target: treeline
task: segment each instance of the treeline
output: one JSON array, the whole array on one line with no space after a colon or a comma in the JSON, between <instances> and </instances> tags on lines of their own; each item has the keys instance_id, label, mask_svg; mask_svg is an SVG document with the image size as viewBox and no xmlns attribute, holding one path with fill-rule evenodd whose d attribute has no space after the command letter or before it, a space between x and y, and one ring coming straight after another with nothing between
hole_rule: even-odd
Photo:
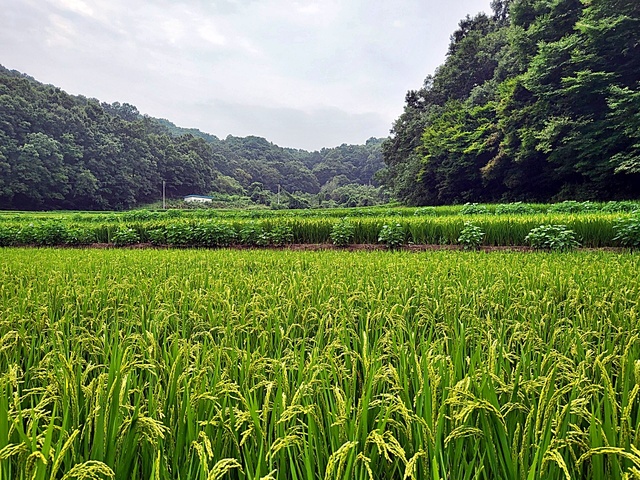
<instances>
[{"instance_id":1,"label":"treeline","mask_svg":"<svg viewBox=\"0 0 640 480\"><path fill-rule=\"evenodd\" d=\"M403 114L394 123L391 136L383 145L385 166L383 183L401 200L416 205L508 201L608 200L640 197L640 2L634 0L493 0L492 15L481 14L463 19L453 34L445 63L426 79L421 89L408 92Z\"/></svg>"},{"instance_id":2,"label":"treeline","mask_svg":"<svg viewBox=\"0 0 640 480\"><path fill-rule=\"evenodd\" d=\"M53 209L124 209L158 201L162 194L162 181L166 182L166 195L170 199L190 194L211 194L244 196L258 203L267 203L279 189L285 201L312 195L329 196L347 185L353 192L366 187L379 193L372 175L383 166L380 139L371 139L364 145L347 145L315 152L283 148L258 137L239 138L230 136L223 140L193 129L180 129L170 122L141 115L135 106L120 103L108 104L80 96L72 96L58 88L40 83L29 76L0 67L0 208L26 210Z\"/></svg>"}]
</instances>

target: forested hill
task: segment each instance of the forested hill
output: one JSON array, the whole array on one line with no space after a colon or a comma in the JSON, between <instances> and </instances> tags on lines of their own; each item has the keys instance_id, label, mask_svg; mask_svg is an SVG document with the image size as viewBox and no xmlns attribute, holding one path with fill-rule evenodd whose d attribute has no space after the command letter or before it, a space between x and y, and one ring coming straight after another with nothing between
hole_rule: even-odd
<instances>
[{"instance_id":1,"label":"forested hill","mask_svg":"<svg viewBox=\"0 0 640 480\"><path fill-rule=\"evenodd\" d=\"M381 140L371 139L364 145L345 145L314 152L283 148L258 137L239 138L230 136L223 140L197 130L178 128L170 122L141 115L135 106L120 103L108 104L80 96L73 96L51 85L45 85L24 74L0 67L0 209L121 209L160 200L163 180L169 199L189 194L207 194L215 192L250 195L259 192L275 191L316 193L326 184L369 184L373 182L373 174L382 167Z\"/></svg>"},{"instance_id":2,"label":"forested hill","mask_svg":"<svg viewBox=\"0 0 640 480\"><path fill-rule=\"evenodd\" d=\"M417 90L408 92L403 113L394 124L392 134L383 147L385 161L384 182L400 199L413 204L437 204L490 201L640 198L640 1L634 0L494 0L492 16L482 14L462 20L453 34L445 63Z\"/></svg>"}]
</instances>

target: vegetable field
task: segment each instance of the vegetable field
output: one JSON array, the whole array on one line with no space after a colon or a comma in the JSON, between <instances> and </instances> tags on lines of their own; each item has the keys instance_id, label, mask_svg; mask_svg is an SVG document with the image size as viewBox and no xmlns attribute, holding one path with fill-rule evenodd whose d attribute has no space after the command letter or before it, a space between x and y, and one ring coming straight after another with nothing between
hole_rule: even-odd
<instances>
[{"instance_id":1,"label":"vegetable field","mask_svg":"<svg viewBox=\"0 0 640 480\"><path fill-rule=\"evenodd\" d=\"M554 246L561 250L576 247L640 247L640 202L613 202L598 204L587 202L564 202L551 205L523 204L482 205L470 204L461 206L408 208L404 207L282 211L260 210L174 210L152 211L142 210L118 213L0 212L0 246L81 246L96 243L124 246L143 243L157 246L215 248L231 246L250 247L282 246L288 244L320 244L333 243L340 246L352 244L383 244L394 249L411 244L459 245L464 247L497 246L537 246L530 235L533 230L540 227L546 232L555 232L566 241L554 242L554 238L541 238L540 245ZM469 237L469 228L475 233Z\"/></svg>"},{"instance_id":2,"label":"vegetable field","mask_svg":"<svg viewBox=\"0 0 640 480\"><path fill-rule=\"evenodd\" d=\"M0 248L0 479L360 479L640 479L640 255L605 252L554 253L404 252L304 252L261 250L105 250Z\"/></svg>"}]
</instances>

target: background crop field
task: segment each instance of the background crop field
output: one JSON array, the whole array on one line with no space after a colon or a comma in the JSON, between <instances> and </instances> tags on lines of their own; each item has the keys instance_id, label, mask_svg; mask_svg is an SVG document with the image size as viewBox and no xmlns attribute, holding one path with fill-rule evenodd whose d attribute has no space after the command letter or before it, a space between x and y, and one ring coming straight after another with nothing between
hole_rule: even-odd
<instances>
[{"instance_id":1,"label":"background crop field","mask_svg":"<svg viewBox=\"0 0 640 480\"><path fill-rule=\"evenodd\" d=\"M303 244L332 243L332 233L339 223L348 222L352 228L342 244L364 244L387 243L381 237L385 225L398 229L397 245L420 244L460 245L462 231L469 222L482 233L479 244L487 246L529 246L527 235L540 225L561 225L573 231L577 244L586 247L640 247L640 202L616 202L600 203L568 201L550 205L517 203L493 205L470 204L454 206L408 208L404 207L388 207L300 210L226 210L210 209L188 210L139 210L124 212L0 212L0 246L77 246L102 243L120 246L142 243L176 247L214 248L230 246L279 246L290 243ZM620 236L621 230L627 230L627 234Z\"/></svg>"},{"instance_id":2,"label":"background crop field","mask_svg":"<svg viewBox=\"0 0 640 480\"><path fill-rule=\"evenodd\" d=\"M135 479L424 479L622 479L640 476L640 279L640 256L607 252L551 253L382 252L200 251L11 249L0 249L0 479L98 478Z\"/></svg>"}]
</instances>

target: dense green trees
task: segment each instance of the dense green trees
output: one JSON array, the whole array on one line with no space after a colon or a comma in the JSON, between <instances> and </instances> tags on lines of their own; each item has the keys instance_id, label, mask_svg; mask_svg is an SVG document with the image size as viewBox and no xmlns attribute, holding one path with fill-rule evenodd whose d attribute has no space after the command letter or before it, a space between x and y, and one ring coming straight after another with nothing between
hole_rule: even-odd
<instances>
[{"instance_id":1,"label":"dense green trees","mask_svg":"<svg viewBox=\"0 0 640 480\"><path fill-rule=\"evenodd\" d=\"M401 200L415 204L431 204L507 200L613 199L640 196L640 5L633 0L511 0L493 2L494 15L490 18L482 14L464 19L454 34L446 61L419 90L407 93L405 111L394 124L391 137L383 145L386 168L380 178Z\"/></svg>"},{"instance_id":2,"label":"dense green trees","mask_svg":"<svg viewBox=\"0 0 640 480\"><path fill-rule=\"evenodd\" d=\"M283 204L302 206L309 202L299 195L288 193L317 194L323 185L339 175L346 175L350 184L371 184L376 171L382 167L381 140L372 139L360 146L345 145L316 152L282 148L258 137L239 138L230 136L223 140L194 129L180 129L167 120L160 120L141 115L135 106L125 103L104 104L92 99L69 95L58 88L44 85L25 75L0 67L0 209L120 209L160 200L164 180L169 199L193 193L254 196L257 181L263 194L256 194L264 204L271 198L270 192L283 191Z\"/></svg>"}]
</instances>

